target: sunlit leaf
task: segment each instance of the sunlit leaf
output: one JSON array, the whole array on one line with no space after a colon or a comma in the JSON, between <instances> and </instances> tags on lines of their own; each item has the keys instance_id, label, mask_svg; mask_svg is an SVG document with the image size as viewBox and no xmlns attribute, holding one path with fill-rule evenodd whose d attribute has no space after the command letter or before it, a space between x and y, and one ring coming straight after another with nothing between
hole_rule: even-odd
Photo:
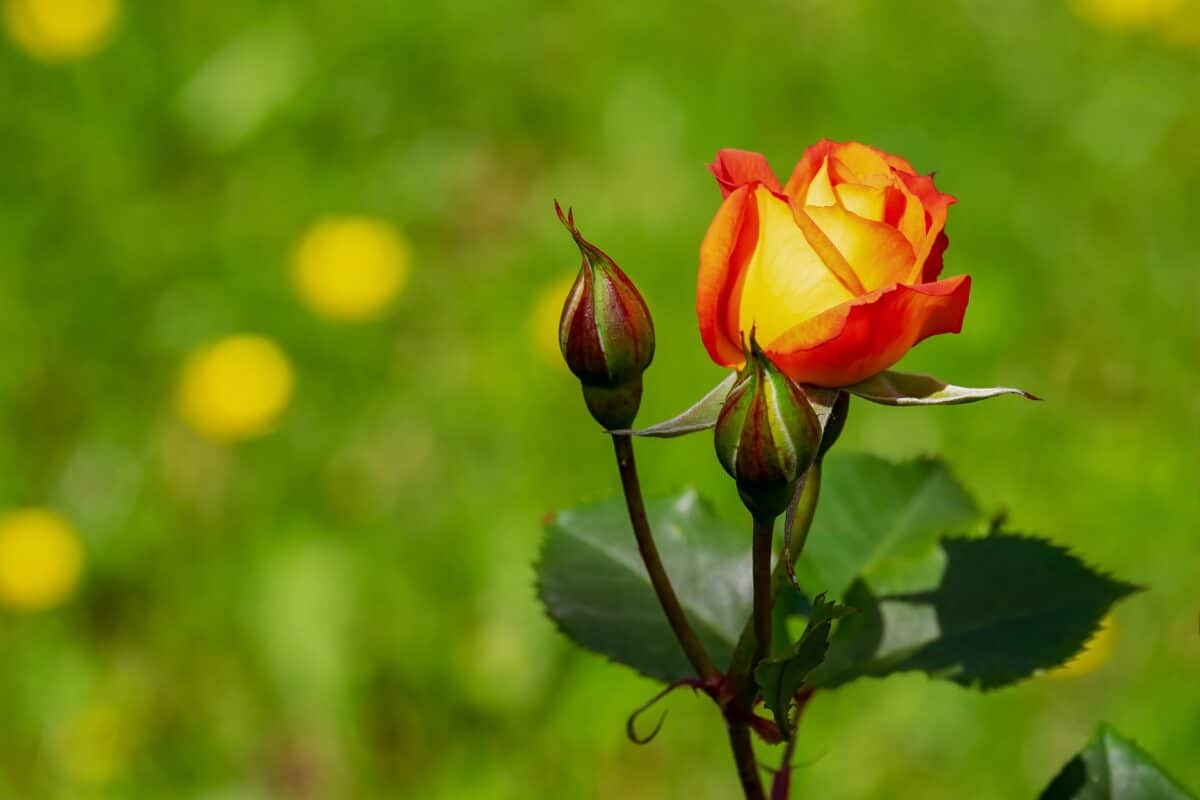
<instances>
[{"instance_id":1,"label":"sunlit leaf","mask_svg":"<svg viewBox=\"0 0 1200 800\"><path fill-rule=\"evenodd\" d=\"M1149 755L1106 725L1102 725L1083 751L1069 761L1041 795L1039 800L1196 800L1196 796L1185 789L1164 772Z\"/></svg>"},{"instance_id":2,"label":"sunlit leaf","mask_svg":"<svg viewBox=\"0 0 1200 800\"><path fill-rule=\"evenodd\" d=\"M942 461L930 457L897 463L869 454L841 454L834 451L824 463L821 495L812 530L796 572L801 583L809 592L825 592L839 598L856 577L914 554L924 556L940 534L962 532L981 518L979 509Z\"/></svg>"},{"instance_id":3,"label":"sunlit leaf","mask_svg":"<svg viewBox=\"0 0 1200 800\"><path fill-rule=\"evenodd\" d=\"M801 637L785 651L774 657L762 660L756 668L754 676L767 708L771 710L781 731L787 736L791 729L789 711L793 698L804 684L808 674L822 662L829 647L829 637L833 621L852 613L852 609L842 605L826 601L823 594L814 599L810 619Z\"/></svg>"},{"instance_id":4,"label":"sunlit leaf","mask_svg":"<svg viewBox=\"0 0 1200 800\"><path fill-rule=\"evenodd\" d=\"M890 371L884 371L858 384L850 386L846 390L867 400L881 404L898 406L947 405L970 403L1003 395L1017 395L1033 400L1041 400L1036 396L1021 389L1002 387L978 388L963 387L947 384L931 376Z\"/></svg>"}]
</instances>

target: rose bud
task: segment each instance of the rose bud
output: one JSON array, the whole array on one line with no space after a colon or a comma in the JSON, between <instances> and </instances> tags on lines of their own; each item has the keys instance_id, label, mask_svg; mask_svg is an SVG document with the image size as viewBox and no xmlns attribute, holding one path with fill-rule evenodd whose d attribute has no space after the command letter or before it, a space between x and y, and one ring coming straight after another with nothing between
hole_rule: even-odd
<instances>
[{"instance_id":1,"label":"rose bud","mask_svg":"<svg viewBox=\"0 0 1200 800\"><path fill-rule=\"evenodd\" d=\"M958 276L939 280L947 241L944 229L952 196L937 191L931 176L920 175L905 159L859 144L822 141L807 150L786 184L781 184L761 154L723 149L710 167L725 198L701 246L697 308L702 339L712 359L721 366L739 368L743 361L739 332L755 327L766 354L794 381L825 387L848 387L892 366L920 341L933 335L959 332L968 302L970 277Z\"/></svg>"},{"instance_id":2,"label":"rose bud","mask_svg":"<svg viewBox=\"0 0 1200 800\"><path fill-rule=\"evenodd\" d=\"M820 424L803 390L774 365L758 346L756 338L752 332L749 356L718 417L715 428L715 446L718 457L726 471L737 481L740 496L752 514L760 518L772 518L786 510L792 497L795 483L814 461L821 439Z\"/></svg>"},{"instance_id":3,"label":"rose bud","mask_svg":"<svg viewBox=\"0 0 1200 800\"><path fill-rule=\"evenodd\" d=\"M649 311L641 295L625 273L602 251L584 239L574 224L573 211L564 216L561 207L555 203L559 218L572 236L582 255L582 266L564 305L559 328L560 347L567 365L581 382L586 403L594 418L608 430L629 428L636 417L642 393L642 375L652 361L655 345L653 325Z\"/></svg>"}]
</instances>

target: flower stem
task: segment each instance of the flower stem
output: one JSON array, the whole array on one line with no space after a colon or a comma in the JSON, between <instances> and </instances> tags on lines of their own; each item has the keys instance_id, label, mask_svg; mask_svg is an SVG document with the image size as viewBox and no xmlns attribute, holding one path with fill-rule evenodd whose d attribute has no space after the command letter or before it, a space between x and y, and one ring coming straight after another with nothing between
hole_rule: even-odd
<instances>
[{"instance_id":1,"label":"flower stem","mask_svg":"<svg viewBox=\"0 0 1200 800\"><path fill-rule=\"evenodd\" d=\"M728 733L737 768L740 783L746 800L764 800L765 796L759 773L758 765L754 755L750 731L746 723L732 719L727 721Z\"/></svg>"},{"instance_id":2,"label":"flower stem","mask_svg":"<svg viewBox=\"0 0 1200 800\"><path fill-rule=\"evenodd\" d=\"M750 674L759 661L769 656L771 648L773 584L771 570L772 546L775 517L754 517L753 528L752 557L753 589L753 621L755 636L755 648Z\"/></svg>"},{"instance_id":3,"label":"flower stem","mask_svg":"<svg viewBox=\"0 0 1200 800\"><path fill-rule=\"evenodd\" d=\"M703 643L689 623L660 558L646 514L635 462L631 436L627 434L613 434L612 438L628 511L639 551L653 587L670 625L690 663L703 681L715 683L721 675L714 665Z\"/></svg>"}]
</instances>

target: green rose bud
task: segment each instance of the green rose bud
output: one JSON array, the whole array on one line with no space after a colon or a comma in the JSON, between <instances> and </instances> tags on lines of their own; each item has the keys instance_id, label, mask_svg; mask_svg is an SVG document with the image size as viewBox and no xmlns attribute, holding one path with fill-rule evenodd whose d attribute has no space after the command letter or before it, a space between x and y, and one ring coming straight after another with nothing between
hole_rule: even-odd
<instances>
[{"instance_id":1,"label":"green rose bud","mask_svg":"<svg viewBox=\"0 0 1200 800\"><path fill-rule=\"evenodd\" d=\"M630 427L636 417L642 393L642 375L652 360L655 346L653 325L648 308L639 292L622 270L602 251L584 239L575 226L572 211L564 216L561 207L555 203L559 218L572 236L582 255L581 269L564 305L559 328L560 347L567 365L580 381L589 410L600 424L610 430Z\"/></svg>"},{"instance_id":2,"label":"green rose bud","mask_svg":"<svg viewBox=\"0 0 1200 800\"><path fill-rule=\"evenodd\" d=\"M772 518L786 510L792 497L795 483L814 461L821 439L820 424L803 390L775 366L760 349L752 334L750 354L718 417L715 428L715 448L722 466L736 480L740 496L753 515L762 518Z\"/></svg>"}]
</instances>

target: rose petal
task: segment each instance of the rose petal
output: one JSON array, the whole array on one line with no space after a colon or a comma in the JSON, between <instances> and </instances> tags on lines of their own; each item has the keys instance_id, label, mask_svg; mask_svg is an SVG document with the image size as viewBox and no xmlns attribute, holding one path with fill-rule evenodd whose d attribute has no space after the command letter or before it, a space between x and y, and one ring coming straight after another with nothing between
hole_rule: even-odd
<instances>
[{"instance_id":1,"label":"rose petal","mask_svg":"<svg viewBox=\"0 0 1200 800\"><path fill-rule=\"evenodd\" d=\"M843 183L835 187L834 191L842 207L864 219L879 222L884 220L888 204L888 189L872 187L861 184Z\"/></svg>"},{"instance_id":2,"label":"rose petal","mask_svg":"<svg viewBox=\"0 0 1200 800\"><path fill-rule=\"evenodd\" d=\"M805 151L784 188L784 193L789 197L802 199L806 205L829 205L834 204L833 187L841 183L867 184L878 188L888 185L893 170L916 173L907 160L857 142L838 143L824 138Z\"/></svg>"},{"instance_id":3,"label":"rose petal","mask_svg":"<svg viewBox=\"0 0 1200 800\"><path fill-rule=\"evenodd\" d=\"M890 190L888 207L885 211L885 221L902 232L915 250L925 242L927 231L926 212L920 200L907 186L898 174L893 174L894 183ZM921 282L919 268L906 282L911 283Z\"/></svg>"},{"instance_id":4,"label":"rose petal","mask_svg":"<svg viewBox=\"0 0 1200 800\"><path fill-rule=\"evenodd\" d=\"M856 296L855 287L847 287L827 258L821 257L812 237L799 227L788 203L762 188L754 190L759 224L759 239L741 277L738 318L731 321L730 335L735 336L756 326L760 340L769 341L795 325L797 321L813 317Z\"/></svg>"},{"instance_id":5,"label":"rose petal","mask_svg":"<svg viewBox=\"0 0 1200 800\"><path fill-rule=\"evenodd\" d=\"M849 264L866 292L892 284L909 280L914 262L913 248L903 234L886 224L865 219L838 206L812 207L807 209L809 215L829 238Z\"/></svg>"},{"instance_id":6,"label":"rose petal","mask_svg":"<svg viewBox=\"0 0 1200 800\"><path fill-rule=\"evenodd\" d=\"M765 350L775 363L796 381L827 387L837 387L855 384L895 364L917 343L932 335L960 332L969 297L970 276L957 276L941 281L913 286L898 285L882 289L829 310L790 329L769 344Z\"/></svg>"},{"instance_id":7,"label":"rose petal","mask_svg":"<svg viewBox=\"0 0 1200 800\"><path fill-rule=\"evenodd\" d=\"M720 185L723 198L727 198L731 193L741 186L755 182L761 183L772 191L778 193L783 190L764 155L754 152L735 149L722 149L717 152L714 162L707 166Z\"/></svg>"},{"instance_id":8,"label":"rose petal","mask_svg":"<svg viewBox=\"0 0 1200 800\"><path fill-rule=\"evenodd\" d=\"M759 237L757 206L751 186L744 186L732 192L721 205L701 244L697 299L697 313L702 340L712 359L722 366L739 366L744 362L741 346L736 336L730 337L730 315L738 313L739 305L734 296L738 281L757 244ZM736 318L732 327L736 331Z\"/></svg>"},{"instance_id":9,"label":"rose petal","mask_svg":"<svg viewBox=\"0 0 1200 800\"><path fill-rule=\"evenodd\" d=\"M795 326L797 321L811 318L860 294L856 276L829 239L807 215L800 214L810 231L803 232L789 204L758 183L737 188L723 203L702 243L698 281L697 312L703 342L714 360L724 366L739 366L743 361L740 338L755 326L764 342ZM815 240L841 263L841 268L856 286L850 288L811 244Z\"/></svg>"},{"instance_id":10,"label":"rose petal","mask_svg":"<svg viewBox=\"0 0 1200 800\"><path fill-rule=\"evenodd\" d=\"M788 197L801 199L806 205L830 205L836 202L825 166L826 157L837 144L827 139L823 139L805 150L784 188L784 192ZM816 196L810 198L810 188L819 173L823 173L820 186L816 188Z\"/></svg>"},{"instance_id":11,"label":"rose petal","mask_svg":"<svg viewBox=\"0 0 1200 800\"><path fill-rule=\"evenodd\" d=\"M922 265L921 281L929 282L937 278L942 268L942 255L948 244L948 239L942 235L948 214L948 207L958 201L951 195L939 192L934 185L932 176L922 176L898 172L898 176L905 186L920 202L926 213L926 234L919 243L915 245L916 263Z\"/></svg>"}]
</instances>

